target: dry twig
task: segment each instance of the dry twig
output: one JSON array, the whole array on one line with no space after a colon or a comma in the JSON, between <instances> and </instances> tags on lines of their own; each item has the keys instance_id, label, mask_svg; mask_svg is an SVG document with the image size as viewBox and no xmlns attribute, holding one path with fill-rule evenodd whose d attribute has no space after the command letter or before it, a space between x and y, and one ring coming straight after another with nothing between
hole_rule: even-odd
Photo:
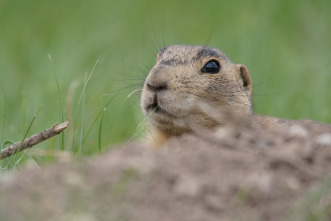
<instances>
[{"instance_id":1,"label":"dry twig","mask_svg":"<svg viewBox=\"0 0 331 221\"><path fill-rule=\"evenodd\" d=\"M0 159L3 159L13 155L27 148L30 148L35 145L56 135L60 133L69 126L69 121L65 121L65 122L56 125L44 131L34 135L24 140L23 143L19 142L17 142L9 146L2 150L1 151L1 155Z\"/></svg>"}]
</instances>

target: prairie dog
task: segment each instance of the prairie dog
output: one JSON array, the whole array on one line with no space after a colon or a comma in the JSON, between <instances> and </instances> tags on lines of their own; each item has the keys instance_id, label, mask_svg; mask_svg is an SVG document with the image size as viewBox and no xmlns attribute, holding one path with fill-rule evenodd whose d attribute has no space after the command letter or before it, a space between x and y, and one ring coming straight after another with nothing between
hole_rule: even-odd
<instances>
[{"instance_id":1,"label":"prairie dog","mask_svg":"<svg viewBox=\"0 0 331 221\"><path fill-rule=\"evenodd\" d=\"M233 111L252 117L257 123L263 127L268 128L282 127L294 124L296 121L286 120L274 117L254 115L252 111L252 102L251 100L253 88L249 72L245 66L241 64L234 64L229 60L224 53L217 49L203 46L185 45L173 45L164 48L158 53L156 63L149 73L144 84L141 99L141 106L143 112L148 118L152 138L153 146L159 147L170 138L185 133L190 132L192 124L205 128L212 128L227 123L226 120L221 123L200 108L202 103L211 107L216 107L220 110L225 109Z\"/></svg>"}]
</instances>

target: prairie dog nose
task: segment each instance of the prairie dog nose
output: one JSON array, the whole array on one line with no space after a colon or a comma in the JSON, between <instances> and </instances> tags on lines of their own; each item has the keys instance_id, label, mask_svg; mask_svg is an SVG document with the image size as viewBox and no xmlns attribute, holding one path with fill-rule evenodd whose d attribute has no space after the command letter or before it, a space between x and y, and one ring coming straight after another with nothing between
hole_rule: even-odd
<instances>
[{"instance_id":1,"label":"prairie dog nose","mask_svg":"<svg viewBox=\"0 0 331 221\"><path fill-rule=\"evenodd\" d=\"M167 68L163 66L155 66L151 71L148 78L147 77L146 83L148 90L155 91L153 92L158 92L163 90L167 90L168 89L169 73L167 73Z\"/></svg>"}]
</instances>

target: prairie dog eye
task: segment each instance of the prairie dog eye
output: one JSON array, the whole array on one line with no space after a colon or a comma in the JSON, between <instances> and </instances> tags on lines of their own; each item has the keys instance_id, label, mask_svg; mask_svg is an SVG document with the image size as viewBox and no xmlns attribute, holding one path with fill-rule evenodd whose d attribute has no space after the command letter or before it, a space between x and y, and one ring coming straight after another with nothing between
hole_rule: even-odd
<instances>
[{"instance_id":1,"label":"prairie dog eye","mask_svg":"<svg viewBox=\"0 0 331 221\"><path fill-rule=\"evenodd\" d=\"M202 73L207 73L214 74L218 73L221 68L221 67L218 61L216 60L211 60L207 62L201 70Z\"/></svg>"}]
</instances>

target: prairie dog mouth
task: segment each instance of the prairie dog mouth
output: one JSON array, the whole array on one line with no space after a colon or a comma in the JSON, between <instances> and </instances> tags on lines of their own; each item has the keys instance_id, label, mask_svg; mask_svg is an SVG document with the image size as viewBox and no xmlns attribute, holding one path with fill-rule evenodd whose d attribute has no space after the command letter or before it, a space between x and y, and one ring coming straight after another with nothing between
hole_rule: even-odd
<instances>
[{"instance_id":1,"label":"prairie dog mouth","mask_svg":"<svg viewBox=\"0 0 331 221\"><path fill-rule=\"evenodd\" d=\"M177 118L172 114L168 112L168 111L163 108L159 106L157 102L151 104L146 106L145 109L148 114L150 114L154 115L154 114L166 116L173 118Z\"/></svg>"},{"instance_id":2,"label":"prairie dog mouth","mask_svg":"<svg viewBox=\"0 0 331 221\"><path fill-rule=\"evenodd\" d=\"M148 105L146 109L149 109L147 110L152 111L157 112L161 110L161 109L158 105L156 101L155 103L154 103L150 105Z\"/></svg>"}]
</instances>

